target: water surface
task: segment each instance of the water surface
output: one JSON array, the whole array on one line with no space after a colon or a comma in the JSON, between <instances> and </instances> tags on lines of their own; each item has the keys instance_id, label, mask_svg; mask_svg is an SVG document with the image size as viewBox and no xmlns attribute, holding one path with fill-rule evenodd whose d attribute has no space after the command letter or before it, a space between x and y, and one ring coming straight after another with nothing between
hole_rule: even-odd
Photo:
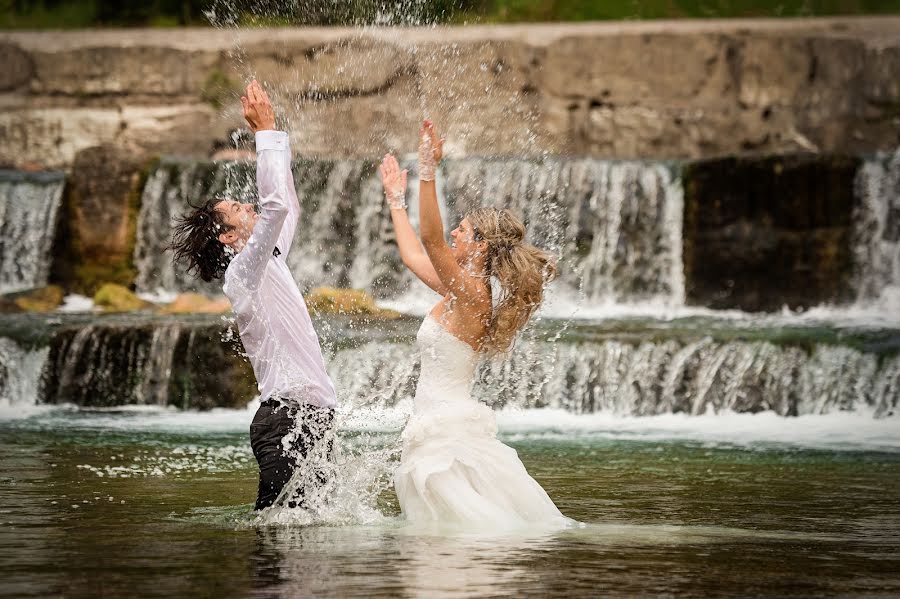
<instances>
[{"instance_id":1,"label":"water surface","mask_svg":"<svg viewBox=\"0 0 900 599\"><path fill-rule=\"evenodd\" d=\"M579 528L499 534L414 529L403 523L389 486L352 525L260 524L251 510L257 474L244 426L250 410L198 413L143 409L97 411L54 408L0 423L0 450L4 456L0 480L0 574L4 596L361 596L595 596L753 594L779 595L900 594L900 456L889 420L860 420L860 434L832 440L842 414L786 420L773 415L627 419L597 418L528 411L501 415L502 434L564 513L585 524ZM397 415L347 421L342 437L347 456L390 452L397 443ZM808 427L818 422L817 432L787 442L784 427Z\"/></svg>"}]
</instances>

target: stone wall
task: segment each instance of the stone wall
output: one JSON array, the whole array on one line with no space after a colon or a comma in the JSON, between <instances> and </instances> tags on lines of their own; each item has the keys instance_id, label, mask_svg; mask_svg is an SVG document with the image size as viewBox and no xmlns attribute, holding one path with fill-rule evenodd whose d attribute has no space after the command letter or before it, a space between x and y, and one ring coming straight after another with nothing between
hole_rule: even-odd
<instances>
[{"instance_id":1,"label":"stone wall","mask_svg":"<svg viewBox=\"0 0 900 599\"><path fill-rule=\"evenodd\" d=\"M852 251L852 217L857 201L854 189L859 161L843 156L792 155L754 159L731 158L699 161L686 166L683 175L685 193L683 257L687 303L715 308L738 308L750 311L777 311L783 307L806 308L824 303L843 303L853 298L850 276L854 269Z\"/></svg>"},{"instance_id":2,"label":"stone wall","mask_svg":"<svg viewBox=\"0 0 900 599\"><path fill-rule=\"evenodd\" d=\"M206 156L241 122L236 94L251 75L262 79L274 94L284 126L291 131L300 154L323 157L372 156L387 148L407 152L413 150L418 121L425 113L439 123L453 155L539 155L543 153L622 158L703 158L747 153L832 152L855 154L896 147L900 140L900 17L568 24L407 29L118 30L0 34L0 105L0 164L70 167L80 150L106 145L137 158L162 152Z\"/></svg>"}]
</instances>

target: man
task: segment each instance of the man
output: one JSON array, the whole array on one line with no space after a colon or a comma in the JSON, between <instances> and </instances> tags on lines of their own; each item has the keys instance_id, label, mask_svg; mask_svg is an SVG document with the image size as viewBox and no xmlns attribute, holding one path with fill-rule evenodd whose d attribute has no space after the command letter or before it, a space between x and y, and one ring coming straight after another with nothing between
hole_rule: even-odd
<instances>
[{"instance_id":1,"label":"man","mask_svg":"<svg viewBox=\"0 0 900 599\"><path fill-rule=\"evenodd\" d=\"M251 204L225 199L210 200L177 220L172 246L177 260L183 261L205 281L224 278L224 291L231 302L242 342L254 371L262 401L250 427L251 444L261 471L256 510L278 503L311 507L324 498L329 477L332 429L337 394L326 372L317 336L301 294L285 262L295 233L300 208L290 167L291 159L287 133L274 130L274 111L265 90L254 80L241 99L244 116L255 135L260 213Z\"/></svg>"}]
</instances>

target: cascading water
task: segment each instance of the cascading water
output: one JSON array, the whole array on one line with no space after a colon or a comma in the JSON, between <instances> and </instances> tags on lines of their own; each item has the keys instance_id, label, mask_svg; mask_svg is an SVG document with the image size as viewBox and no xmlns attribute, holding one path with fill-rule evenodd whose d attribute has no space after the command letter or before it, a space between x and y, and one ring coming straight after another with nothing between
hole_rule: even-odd
<instances>
[{"instance_id":1,"label":"cascading water","mask_svg":"<svg viewBox=\"0 0 900 599\"><path fill-rule=\"evenodd\" d=\"M612 329L587 328L588 338L563 334L551 342L541 339L523 340L509 358L483 362L474 390L476 397L495 407L560 408L573 413L606 413L640 416L670 413L745 412L771 411L786 416L859 410L880 417L896 413L900 399L900 354L879 348L880 337L867 349L829 343L749 341L656 331L626 341ZM139 404L190 407L241 406L254 394L255 386L251 371L229 343L228 329L208 320L136 324L92 324L75 328L66 327L51 335L49 348L24 351L12 340L0 338L0 362L13 365L0 373L0 388L6 396L37 398L43 403L72 403L89 406ZM414 345L401 340L410 338L413 322L407 322L387 333L355 324L351 336L326 353L326 362L342 403L352 411L364 406L391 407L414 394L418 373L418 357ZM322 326L341 339L345 332Z\"/></svg>"},{"instance_id":2,"label":"cascading water","mask_svg":"<svg viewBox=\"0 0 900 599\"><path fill-rule=\"evenodd\" d=\"M48 352L48 347L40 347L32 349L24 348L11 339L0 337L0 408L11 408L15 409L35 404L39 397L39 383Z\"/></svg>"},{"instance_id":3,"label":"cascading water","mask_svg":"<svg viewBox=\"0 0 900 599\"><path fill-rule=\"evenodd\" d=\"M465 159L449 162L445 170L450 222L459 222L466 211L482 206L507 207L523 217L528 227L528 241L558 252L561 260L560 280L571 288L580 289L589 300L626 302L653 299L676 305L683 303L684 287L681 253L683 194L677 173L666 164L608 161L591 159L501 160Z\"/></svg>"},{"instance_id":4,"label":"cascading water","mask_svg":"<svg viewBox=\"0 0 900 599\"><path fill-rule=\"evenodd\" d=\"M483 363L474 391L476 397L494 407L561 408L574 413L601 412L639 416L673 413L699 414L724 411L743 412L773 411L783 416L828 413L843 410L865 410L882 417L895 413L900 395L900 356L880 356L841 346L818 345L811 351L795 346L782 346L767 342L721 342L706 338L692 342L675 340L649 341L633 344L616 341L588 342L530 342L517 349L511 359ZM408 345L373 341L357 349L340 351L331 361L330 368L335 374L344 400L357 405L391 405L412 395L417 374L417 357Z\"/></svg>"},{"instance_id":5,"label":"cascading water","mask_svg":"<svg viewBox=\"0 0 900 599\"><path fill-rule=\"evenodd\" d=\"M42 372L39 399L45 403L73 403L86 406L105 406L135 404L205 408L217 406L242 407L252 395L253 383L248 379L249 371L230 343L224 343L221 328L215 325L165 322L128 325L93 324L59 330L51 338L47 360Z\"/></svg>"},{"instance_id":6,"label":"cascading water","mask_svg":"<svg viewBox=\"0 0 900 599\"><path fill-rule=\"evenodd\" d=\"M854 218L854 255L856 263L856 278L857 304L865 307L874 305L900 314L900 148L891 153L881 154L864 162L857 175L856 190L859 201Z\"/></svg>"},{"instance_id":7,"label":"cascading water","mask_svg":"<svg viewBox=\"0 0 900 599\"><path fill-rule=\"evenodd\" d=\"M65 179L61 173L30 173L0 170L0 293L7 293L46 285L50 267L50 255L58 212L61 201Z\"/></svg>"},{"instance_id":8,"label":"cascading water","mask_svg":"<svg viewBox=\"0 0 900 599\"><path fill-rule=\"evenodd\" d=\"M445 161L441 185L448 205L446 224L454 227L468 210L482 205L507 206L523 216L529 227L529 240L559 254L562 284L581 291L592 300L624 301L658 299L677 305L683 303L684 285L681 264L681 228L682 194L679 176L667 165L633 162L616 162L587 159L549 159L541 161L472 158ZM325 285L360 288L388 297L405 289L411 279L401 266L377 175L369 162L360 160L299 161L293 166L302 215L288 263L302 287ZM171 255L163 251L171 229L171 218L187 209L188 200L195 202L218 196L254 200L253 172L249 165L237 163L182 163L165 160L151 175L144 190L136 253L139 291L219 290L217 285L197 284L171 264ZM411 206L415 207L416 185L410 185Z\"/></svg>"}]
</instances>

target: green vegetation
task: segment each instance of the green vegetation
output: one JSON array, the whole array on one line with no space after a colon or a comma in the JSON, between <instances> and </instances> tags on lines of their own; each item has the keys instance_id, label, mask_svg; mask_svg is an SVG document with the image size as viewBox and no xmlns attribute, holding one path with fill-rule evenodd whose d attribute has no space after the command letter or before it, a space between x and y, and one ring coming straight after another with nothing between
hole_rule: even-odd
<instances>
[{"instance_id":1,"label":"green vegetation","mask_svg":"<svg viewBox=\"0 0 900 599\"><path fill-rule=\"evenodd\" d=\"M600 20L706 18L776 17L879 14L900 14L900 0L483 0L471 14L489 22L591 21Z\"/></svg>"},{"instance_id":2,"label":"green vegetation","mask_svg":"<svg viewBox=\"0 0 900 599\"><path fill-rule=\"evenodd\" d=\"M240 85L229 78L227 74L216 66L208 75L201 90L201 98L217 110L221 110L226 105L228 101L232 100L240 93Z\"/></svg>"},{"instance_id":3,"label":"green vegetation","mask_svg":"<svg viewBox=\"0 0 900 599\"><path fill-rule=\"evenodd\" d=\"M0 28L9 29L109 27L148 27L203 26L211 24L206 13L215 14L216 23L250 26L301 25L355 25L375 23L410 24L440 22L480 22L503 23L518 22L685 18L781 17L873 14L900 14L900 0L393 0L308 0L292 3L269 0L154 0L150 2L132 2L124 0L0 0Z\"/></svg>"}]
</instances>

